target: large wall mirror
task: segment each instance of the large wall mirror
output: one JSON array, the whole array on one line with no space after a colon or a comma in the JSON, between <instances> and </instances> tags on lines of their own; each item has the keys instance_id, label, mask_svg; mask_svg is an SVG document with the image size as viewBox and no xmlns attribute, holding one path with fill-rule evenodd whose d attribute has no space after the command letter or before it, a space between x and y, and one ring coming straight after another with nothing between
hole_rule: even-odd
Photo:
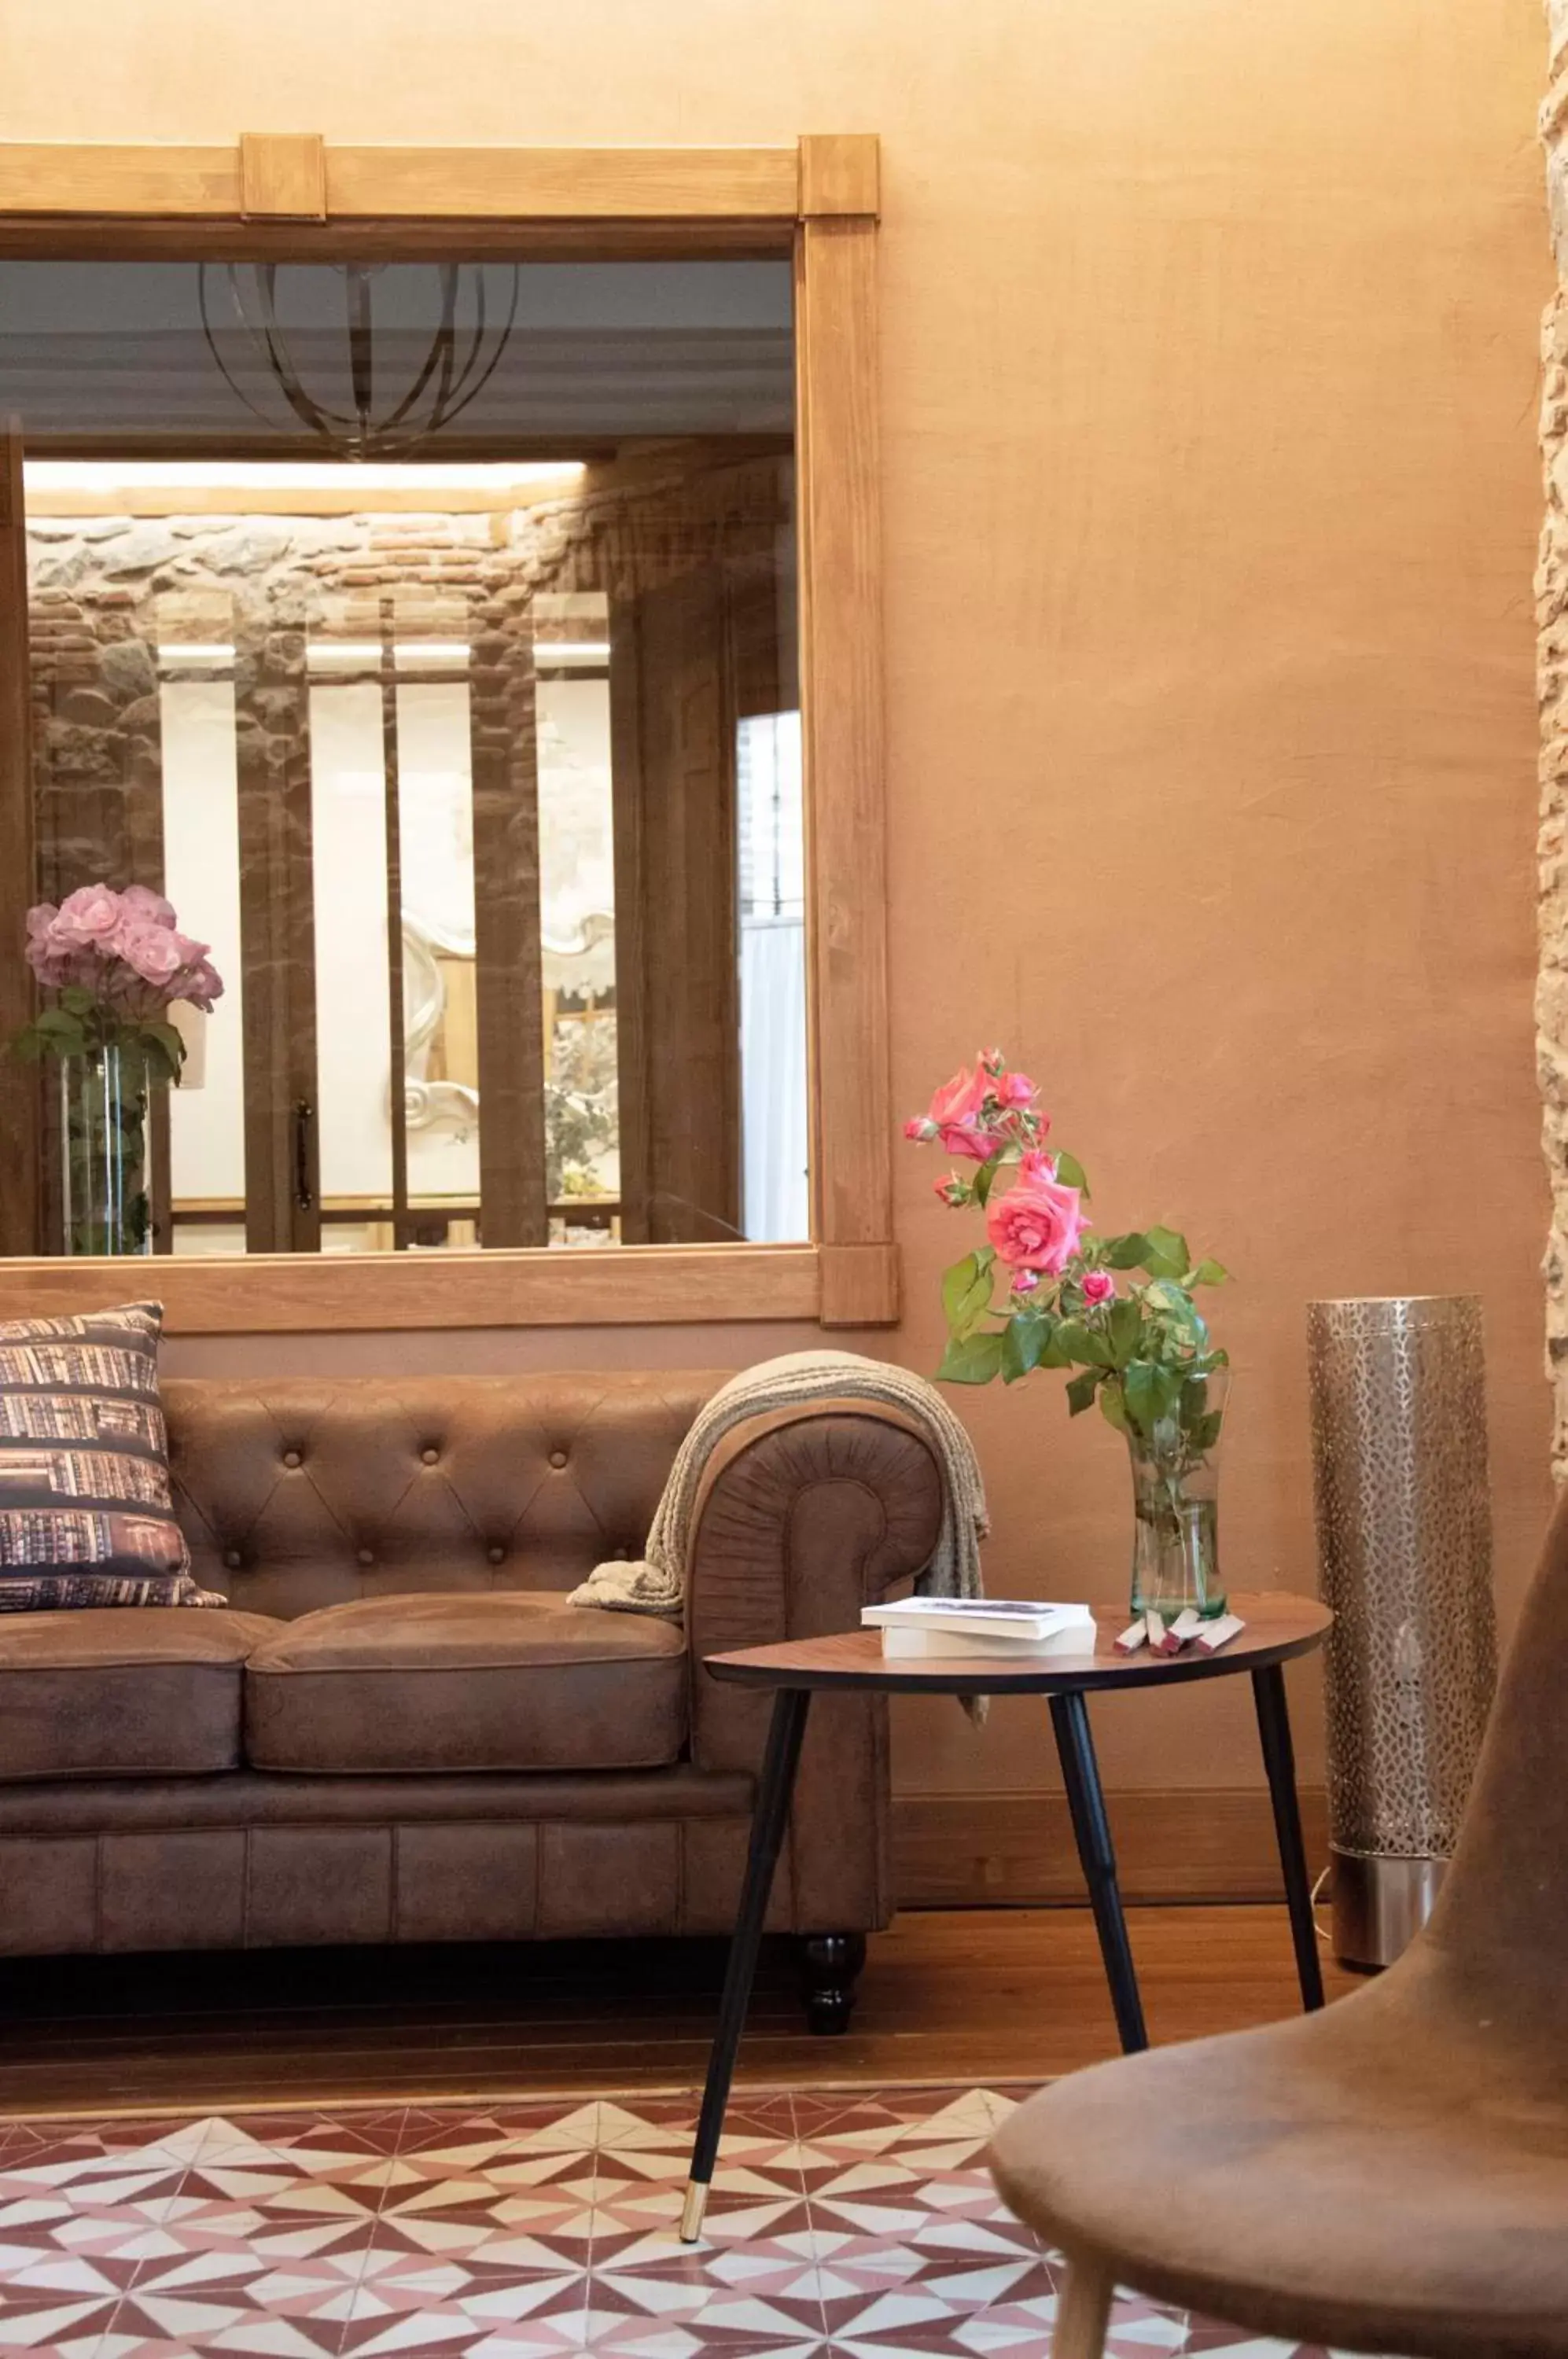
<instances>
[{"instance_id":1,"label":"large wall mirror","mask_svg":"<svg viewBox=\"0 0 1568 2359\"><path fill-rule=\"evenodd\" d=\"M876 142L822 138L784 150L335 150L300 134L217 149L0 149L0 1033L33 1053L0 1057L0 1254L28 1308L74 1304L103 1256L153 1256L176 1326L811 1315L848 1324L891 1315L872 273Z\"/></svg>"},{"instance_id":2,"label":"large wall mirror","mask_svg":"<svg viewBox=\"0 0 1568 2359\"><path fill-rule=\"evenodd\" d=\"M122 1192L154 1253L356 1252L809 1237L804 855L796 615L791 269L783 259L506 263L450 257L376 263L0 260L0 407L21 438L27 538L36 881L8 880L0 958L22 956L25 910L103 885L166 897L225 985L209 1013L174 1006L190 1052L181 1085L123 1131L145 1155ZM42 1091L37 1230L0 1239L11 1254L114 1248L70 1180L84 1145L72 1095Z\"/></svg>"}]
</instances>

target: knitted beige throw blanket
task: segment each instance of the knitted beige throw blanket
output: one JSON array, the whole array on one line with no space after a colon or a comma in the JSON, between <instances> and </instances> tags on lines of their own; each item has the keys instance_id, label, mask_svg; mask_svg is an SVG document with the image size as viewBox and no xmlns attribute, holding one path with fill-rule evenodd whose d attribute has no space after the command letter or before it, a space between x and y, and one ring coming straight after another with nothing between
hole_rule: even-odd
<instances>
[{"instance_id":1,"label":"knitted beige throw blanket","mask_svg":"<svg viewBox=\"0 0 1568 2359\"><path fill-rule=\"evenodd\" d=\"M728 1380L702 1408L678 1452L650 1528L644 1560L601 1562L568 1598L572 1605L644 1614L681 1621L692 1511L709 1454L725 1435L744 1419L824 1398L855 1398L895 1408L916 1423L931 1448L942 1477L943 1506L936 1548L916 1587L929 1595L972 1596L983 1593L979 1546L989 1528L981 1475L972 1441L941 1394L926 1379L898 1367L849 1353L823 1350L786 1354L760 1364Z\"/></svg>"}]
</instances>

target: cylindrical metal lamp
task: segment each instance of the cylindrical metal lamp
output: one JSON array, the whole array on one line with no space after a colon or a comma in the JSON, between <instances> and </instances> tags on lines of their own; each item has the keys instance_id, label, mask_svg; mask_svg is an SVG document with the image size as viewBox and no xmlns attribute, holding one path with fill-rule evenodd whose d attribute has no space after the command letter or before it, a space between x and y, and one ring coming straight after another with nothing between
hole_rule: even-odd
<instances>
[{"instance_id":1,"label":"cylindrical metal lamp","mask_svg":"<svg viewBox=\"0 0 1568 2359\"><path fill-rule=\"evenodd\" d=\"M1495 1686L1496 1655L1481 1303L1476 1297L1336 1299L1309 1304L1309 1346L1317 1531L1323 1598L1336 1615L1325 1653L1334 1950L1344 1963L1387 1966L1425 1922L1455 1842Z\"/></svg>"}]
</instances>

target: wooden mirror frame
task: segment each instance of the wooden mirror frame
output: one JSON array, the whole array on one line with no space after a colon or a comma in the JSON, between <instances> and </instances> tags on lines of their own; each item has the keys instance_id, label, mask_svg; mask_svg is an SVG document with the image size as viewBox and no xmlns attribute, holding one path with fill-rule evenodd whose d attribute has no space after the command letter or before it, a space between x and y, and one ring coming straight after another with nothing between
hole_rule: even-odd
<instances>
[{"instance_id":1,"label":"wooden mirror frame","mask_svg":"<svg viewBox=\"0 0 1568 2359\"><path fill-rule=\"evenodd\" d=\"M244 134L233 147L0 144L0 256L189 257L214 252L297 257L440 251L459 229L464 251L528 255L794 255L802 712L807 818L810 1071L813 1242L798 1245L637 1245L591 1253L536 1248L360 1255L0 1259L0 1298L9 1317L71 1312L144 1291L162 1298L170 1332L199 1332L788 1320L834 1327L889 1323L898 1316L898 1261L892 1229L892 1114L888 1061L876 279L879 151L874 135L803 136L793 147L706 148L473 148L335 146L315 134ZM31 781L25 687L0 678L0 856L30 857ZM0 970L0 1031L26 1021L25 978ZM18 541L21 484L0 481L0 548ZM0 605L19 593L15 563L0 571Z\"/></svg>"}]
</instances>

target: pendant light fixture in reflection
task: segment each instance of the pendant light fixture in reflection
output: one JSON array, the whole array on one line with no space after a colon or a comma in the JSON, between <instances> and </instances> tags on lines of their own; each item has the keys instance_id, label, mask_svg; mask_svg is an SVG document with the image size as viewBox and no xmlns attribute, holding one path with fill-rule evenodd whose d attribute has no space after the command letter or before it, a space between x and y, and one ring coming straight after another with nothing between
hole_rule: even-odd
<instances>
[{"instance_id":1,"label":"pendant light fixture in reflection","mask_svg":"<svg viewBox=\"0 0 1568 2359\"><path fill-rule=\"evenodd\" d=\"M318 365L302 364L278 314L278 265L231 262L199 266L198 292L202 332L214 363L234 394L252 414L274 429L282 422L276 410L257 400L243 379L262 372L298 422L335 456L354 462L404 457L438 434L470 406L494 374L515 326L520 294L520 268L511 265L509 298L503 316L492 312L486 265L475 262L435 265L440 298L439 321L417 369L400 385L386 387L386 332L375 321L374 284L386 266L358 262L313 266L332 271L343 285L344 371L336 388L328 389Z\"/></svg>"}]
</instances>

